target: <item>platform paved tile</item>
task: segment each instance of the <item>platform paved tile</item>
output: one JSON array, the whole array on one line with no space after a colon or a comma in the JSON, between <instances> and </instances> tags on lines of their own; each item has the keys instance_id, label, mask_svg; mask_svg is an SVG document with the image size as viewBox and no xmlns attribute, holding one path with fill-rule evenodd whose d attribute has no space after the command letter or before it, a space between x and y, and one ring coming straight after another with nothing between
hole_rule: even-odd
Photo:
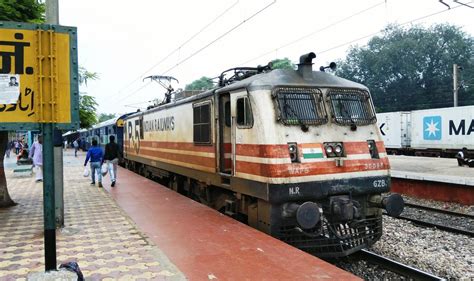
<instances>
[{"instance_id":1,"label":"platform paved tile","mask_svg":"<svg viewBox=\"0 0 474 281\"><path fill-rule=\"evenodd\" d=\"M145 237L125 213L118 207L113 199L104 190L89 185L89 178L82 178L82 165L83 157L74 158L70 152L65 154L64 184L65 218L66 227L62 230L57 232L57 259L58 263L77 261L83 273L87 280L181 280L185 279L183 275L167 258L162 252ZM11 169L6 171L10 195L19 205L6 209L0 209L0 280L24 280L30 272L43 271L44 267L42 184L34 182L34 177L16 177Z\"/></svg>"}]
</instances>

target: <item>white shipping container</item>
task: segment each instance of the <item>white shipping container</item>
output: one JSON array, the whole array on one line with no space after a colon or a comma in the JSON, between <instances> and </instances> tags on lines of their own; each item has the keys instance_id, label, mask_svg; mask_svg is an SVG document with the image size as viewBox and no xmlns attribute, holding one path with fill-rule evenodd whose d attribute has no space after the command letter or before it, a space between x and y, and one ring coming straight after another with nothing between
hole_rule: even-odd
<instances>
[{"instance_id":1,"label":"white shipping container","mask_svg":"<svg viewBox=\"0 0 474 281\"><path fill-rule=\"evenodd\" d=\"M410 145L410 112L390 112L386 113L377 113L377 122L386 148L391 148L398 149L406 147Z\"/></svg>"},{"instance_id":2,"label":"white shipping container","mask_svg":"<svg viewBox=\"0 0 474 281\"><path fill-rule=\"evenodd\" d=\"M470 149L474 149L474 106L465 106L461 107L456 107L435 109L412 111L412 142L411 146L416 149L436 148L439 149L460 149L463 147Z\"/></svg>"}]
</instances>

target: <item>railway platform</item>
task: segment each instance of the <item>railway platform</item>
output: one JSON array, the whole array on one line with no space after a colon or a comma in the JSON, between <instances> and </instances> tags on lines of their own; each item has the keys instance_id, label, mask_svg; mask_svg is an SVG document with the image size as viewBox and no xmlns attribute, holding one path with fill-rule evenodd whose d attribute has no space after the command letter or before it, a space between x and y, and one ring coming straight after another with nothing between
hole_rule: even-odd
<instances>
[{"instance_id":1,"label":"railway platform","mask_svg":"<svg viewBox=\"0 0 474 281\"><path fill-rule=\"evenodd\" d=\"M249 280L317 280L322 279L345 280L358 280L358 278L330 264L249 227L174 192L154 182L119 167L117 185L113 189L108 178L103 181L105 189L89 185L90 179L82 177L84 153L75 158L72 151L67 151L64 157L65 228L57 231L57 263L77 261L87 280ZM12 173L16 165L8 163L6 172L10 195L19 205L6 209L0 209L0 280L25 280L28 274L44 270L42 184L34 182L34 176L19 176Z\"/></svg>"},{"instance_id":2,"label":"railway platform","mask_svg":"<svg viewBox=\"0 0 474 281\"><path fill-rule=\"evenodd\" d=\"M466 205L474 205L474 168L470 168L466 166L461 167L457 165L457 160L453 158L442 158L426 157L389 155L389 160L391 168L392 187L392 191L417 197L442 201L460 203Z\"/></svg>"}]
</instances>

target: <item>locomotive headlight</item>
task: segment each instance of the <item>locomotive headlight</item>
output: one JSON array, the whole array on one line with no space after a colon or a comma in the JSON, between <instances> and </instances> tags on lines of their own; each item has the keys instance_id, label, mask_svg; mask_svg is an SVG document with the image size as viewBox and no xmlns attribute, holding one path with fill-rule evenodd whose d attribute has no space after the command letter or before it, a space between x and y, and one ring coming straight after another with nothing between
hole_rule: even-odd
<instances>
[{"instance_id":1,"label":"locomotive headlight","mask_svg":"<svg viewBox=\"0 0 474 281\"><path fill-rule=\"evenodd\" d=\"M370 154L372 159L379 159L379 154L377 149L376 144L374 140L367 140L368 148L369 148L369 152Z\"/></svg>"},{"instance_id":2,"label":"locomotive headlight","mask_svg":"<svg viewBox=\"0 0 474 281\"><path fill-rule=\"evenodd\" d=\"M288 149L290 158L292 163L296 163L299 162L298 151L297 143L288 143Z\"/></svg>"},{"instance_id":3,"label":"locomotive headlight","mask_svg":"<svg viewBox=\"0 0 474 281\"><path fill-rule=\"evenodd\" d=\"M295 153L296 151L296 147L293 145L289 145L289 153Z\"/></svg>"},{"instance_id":4,"label":"locomotive headlight","mask_svg":"<svg viewBox=\"0 0 474 281\"><path fill-rule=\"evenodd\" d=\"M326 146L326 152L328 155L332 154L334 150L332 146Z\"/></svg>"},{"instance_id":5,"label":"locomotive headlight","mask_svg":"<svg viewBox=\"0 0 474 281\"><path fill-rule=\"evenodd\" d=\"M326 154L326 155L328 158L335 157L343 157L345 156L344 147L342 142L326 142L328 143L324 143L324 147Z\"/></svg>"}]
</instances>

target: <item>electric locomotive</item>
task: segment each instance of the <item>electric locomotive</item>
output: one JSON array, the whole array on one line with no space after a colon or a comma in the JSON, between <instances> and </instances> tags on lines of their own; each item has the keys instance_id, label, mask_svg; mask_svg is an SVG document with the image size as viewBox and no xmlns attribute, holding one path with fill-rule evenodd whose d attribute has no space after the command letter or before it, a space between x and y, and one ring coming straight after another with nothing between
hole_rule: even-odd
<instances>
[{"instance_id":1,"label":"electric locomotive","mask_svg":"<svg viewBox=\"0 0 474 281\"><path fill-rule=\"evenodd\" d=\"M270 66L253 68L233 68L221 74L217 88L179 99L171 99L153 108L125 117L124 156L128 168L148 177L161 179L171 188L301 249L322 257L344 256L371 245L382 236L382 209L396 217L403 209L403 200L400 195L383 196L390 190L389 163L377 125L375 112L369 91L365 86L322 71L312 71L312 64L315 54L310 53L300 57L297 70L271 70Z\"/></svg>"}]
</instances>

